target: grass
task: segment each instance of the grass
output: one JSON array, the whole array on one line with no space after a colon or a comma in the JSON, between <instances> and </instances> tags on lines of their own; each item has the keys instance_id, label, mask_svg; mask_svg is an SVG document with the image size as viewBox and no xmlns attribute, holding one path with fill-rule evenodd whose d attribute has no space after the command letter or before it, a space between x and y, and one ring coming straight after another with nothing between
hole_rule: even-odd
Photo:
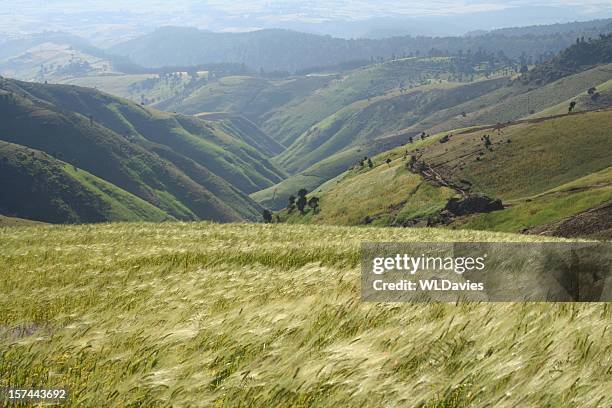
<instances>
[{"instance_id":1,"label":"grass","mask_svg":"<svg viewBox=\"0 0 612 408\"><path fill-rule=\"evenodd\" d=\"M24 226L31 225L44 224L39 222L30 220L0 215L0 227L5 227Z\"/></svg>"},{"instance_id":2,"label":"grass","mask_svg":"<svg viewBox=\"0 0 612 408\"><path fill-rule=\"evenodd\" d=\"M320 197L320 211L316 214L300 215L297 211L290 215L280 212L281 221L300 223L359 225L367 221L381 226L425 224L428 217L436 215L456 193L452 190L431 184L406 169L405 151L419 151L425 161L446 177L460 184L468 180L472 185L472 192L502 199L510 208L487 214L480 214L455 220L450 227L519 233L526 229L555 222L598 206L611 200L611 144L612 115L610 111L585 113L515 124L506 127L499 133L490 128L470 128L440 133L427 139L381 153L374 157L375 169L353 169L317 188L311 193ZM485 148L481 138L485 134L491 135L492 145L491 151ZM447 143L437 143L443 135L453 135ZM281 193L296 194L300 187L297 183L292 189ZM300 180L294 176L282 182L279 186ZM260 199L263 191L253 196ZM385 164L386 159L392 160L389 165Z\"/></svg>"},{"instance_id":3,"label":"grass","mask_svg":"<svg viewBox=\"0 0 612 408\"><path fill-rule=\"evenodd\" d=\"M359 100L328 116L323 120L314 124L290 145L276 160L282 167L292 174L305 169L350 146L370 143L376 139L412 126L433 113L490 92L504 84L499 80L484 80L468 84L441 81L408 89L404 92L394 89L382 95Z\"/></svg>"},{"instance_id":4,"label":"grass","mask_svg":"<svg viewBox=\"0 0 612 408\"><path fill-rule=\"evenodd\" d=\"M431 115L407 130L421 131L426 130L429 134L477 125L503 123L527 117L556 105L561 104L593 86L598 86L610 80L612 64L598 66L589 70L572 75L542 86L529 86L515 82L484 95L470 100L447 109L443 109ZM566 106L564 112L568 112ZM465 112L466 116L461 115Z\"/></svg>"},{"instance_id":5,"label":"grass","mask_svg":"<svg viewBox=\"0 0 612 408\"><path fill-rule=\"evenodd\" d=\"M115 95L119 97L130 98L139 103L141 102L141 97L142 93L136 94L133 90L134 85L147 80L157 78L156 74L108 74L104 75L92 75L65 79L60 83L85 87L95 88L108 93ZM144 92L151 99L151 91Z\"/></svg>"},{"instance_id":6,"label":"grass","mask_svg":"<svg viewBox=\"0 0 612 408\"><path fill-rule=\"evenodd\" d=\"M545 225L596 207L612 200L612 167L579 179L538 195L513 202L511 208L486 214L478 214L455 222L452 227L459 228L511 232L517 232L540 225Z\"/></svg>"},{"instance_id":7,"label":"grass","mask_svg":"<svg viewBox=\"0 0 612 408\"><path fill-rule=\"evenodd\" d=\"M433 78L435 74L448 71L450 62L446 59L414 58L408 58L372 65L355 70L337 78L306 97L298 99L276 111L262 124L262 129L288 147L311 127L331 115L356 101L365 100L370 96L378 96L398 88L399 83L404 81L406 86L415 86L423 83L426 78Z\"/></svg>"},{"instance_id":8,"label":"grass","mask_svg":"<svg viewBox=\"0 0 612 408\"><path fill-rule=\"evenodd\" d=\"M446 144L433 144L423 153L423 159L428 163L438 167L457 180L465 179L471 182L475 190L505 200L510 200L535 195L604 169L612 165L612 111L603 111L580 114L550 119L535 123L523 123L506 127L499 134L491 129L482 130L455 136ZM491 135L492 144L490 151L485 148L481 138L485 134Z\"/></svg>"},{"instance_id":9,"label":"grass","mask_svg":"<svg viewBox=\"0 0 612 408\"><path fill-rule=\"evenodd\" d=\"M363 241L512 241L538 238L469 231L308 226L190 223L164 223L0 228L0 386L67 386L72 394L67 406L417 406L429 407L540 406L595 407L611 405L609 386L612 379L612 309L609 304L477 303L443 304L369 304L360 302L359 244Z\"/></svg>"},{"instance_id":10,"label":"grass","mask_svg":"<svg viewBox=\"0 0 612 408\"><path fill-rule=\"evenodd\" d=\"M63 170L68 174L81 183L90 192L99 196L108 203L108 209L107 220L124 221L138 221L142 220L157 221L162 221L171 219L168 215L158 208L135 196L87 172L75 168L69 165L64 165Z\"/></svg>"},{"instance_id":11,"label":"grass","mask_svg":"<svg viewBox=\"0 0 612 408\"><path fill-rule=\"evenodd\" d=\"M335 183L331 182L322 189L319 212L315 215L309 208L306 215L301 215L296 211L289 215L285 212L280 214L282 221L292 223L306 223L348 225L362 225L367 222L379 226L400 225L414 219L431 215L444 207L449 198L454 196L455 192L449 189L434 187L427 183L419 176L405 168L406 161L399 158L387 165L380 159L377 166L372 169L366 168L349 172L346 176Z\"/></svg>"},{"instance_id":12,"label":"grass","mask_svg":"<svg viewBox=\"0 0 612 408\"><path fill-rule=\"evenodd\" d=\"M427 145L443 136L443 134L433 135L424 141L414 139L414 144L406 144L410 135L400 132L378 139L369 143L353 146L332 155L309 167L305 170L289 177L276 185L252 194L252 198L263 206L276 210L286 207L288 197L303 188L310 192L318 194L331 184L340 182L348 172L353 167L366 156L370 157L377 156L374 160L377 164L384 162L387 157L401 157L406 150L412 151ZM399 145L400 147L390 149Z\"/></svg>"},{"instance_id":13,"label":"grass","mask_svg":"<svg viewBox=\"0 0 612 408\"><path fill-rule=\"evenodd\" d=\"M41 152L18 145L0 141L0 181L6 194L0 200L0 206L4 212L21 218L60 223L70 222L74 223L116 221L161 221L171 219L164 211L100 178L74 166L69 165Z\"/></svg>"}]
</instances>

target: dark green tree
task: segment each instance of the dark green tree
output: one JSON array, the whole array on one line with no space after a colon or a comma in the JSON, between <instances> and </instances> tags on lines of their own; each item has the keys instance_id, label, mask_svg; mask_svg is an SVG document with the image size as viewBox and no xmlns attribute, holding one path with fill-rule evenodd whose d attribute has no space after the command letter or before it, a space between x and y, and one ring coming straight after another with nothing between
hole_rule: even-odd
<instances>
[{"instance_id":1,"label":"dark green tree","mask_svg":"<svg viewBox=\"0 0 612 408\"><path fill-rule=\"evenodd\" d=\"M271 223L273 218L273 215L271 211L267 209L264 209L263 212L263 219L265 223Z\"/></svg>"},{"instance_id":2,"label":"dark green tree","mask_svg":"<svg viewBox=\"0 0 612 408\"><path fill-rule=\"evenodd\" d=\"M316 213L318 212L319 206L319 198L314 196L308 200L308 206L313 209L313 212Z\"/></svg>"},{"instance_id":3,"label":"dark green tree","mask_svg":"<svg viewBox=\"0 0 612 408\"><path fill-rule=\"evenodd\" d=\"M302 188L298 192L298 197L296 202L295 202L297 207L301 214L304 214L304 211L307 204L307 200L306 196L307 194L307 190Z\"/></svg>"},{"instance_id":4,"label":"dark green tree","mask_svg":"<svg viewBox=\"0 0 612 408\"><path fill-rule=\"evenodd\" d=\"M369 157L367 163L369 168L373 168L373 163L371 159Z\"/></svg>"}]
</instances>

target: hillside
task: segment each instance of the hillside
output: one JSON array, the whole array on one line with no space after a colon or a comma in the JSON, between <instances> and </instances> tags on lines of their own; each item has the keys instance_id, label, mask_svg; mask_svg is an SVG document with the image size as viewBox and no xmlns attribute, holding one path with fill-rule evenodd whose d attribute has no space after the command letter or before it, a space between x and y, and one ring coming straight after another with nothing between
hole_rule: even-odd
<instances>
[{"instance_id":1,"label":"hillside","mask_svg":"<svg viewBox=\"0 0 612 408\"><path fill-rule=\"evenodd\" d=\"M392 61L368 64L367 66L338 73L312 76L293 76L285 79L273 80L250 76L231 76L208 82L188 94L156 105L160 108L188 114L197 114L201 112L225 112L239 114L253 121L272 137L285 146L290 146L297 138L311 127L349 105L358 101L381 96L393 91L399 92L401 87L408 89L437 80L448 80L458 61L448 58L405 58Z\"/></svg>"},{"instance_id":2,"label":"hillside","mask_svg":"<svg viewBox=\"0 0 612 408\"><path fill-rule=\"evenodd\" d=\"M93 90L69 86L43 85L7 80L0 82L0 110L7 119L0 122L0 139L41 151L94 175L138 197L160 209L170 217L182 219L209 219L224 221L260 218L260 207L244 194L281 180L282 175L256 148L255 139L258 134L245 134L245 124L214 121L210 122L191 117L173 115L147 109Z\"/></svg>"},{"instance_id":3,"label":"hillside","mask_svg":"<svg viewBox=\"0 0 612 408\"><path fill-rule=\"evenodd\" d=\"M43 223L35 221L24 219L17 218L13 217L8 217L0 215L0 227L6 227L23 226L42 225Z\"/></svg>"},{"instance_id":4,"label":"hillside","mask_svg":"<svg viewBox=\"0 0 612 408\"><path fill-rule=\"evenodd\" d=\"M300 76L284 79L274 80L251 76L227 76L214 81L210 81L185 95L180 95L155 105L156 108L168 111L176 111L186 114L196 114L210 112L226 112L239 114L260 125L264 124L268 116L285 105L305 97L323 87L335 78L334 74L323 76Z\"/></svg>"},{"instance_id":5,"label":"hillside","mask_svg":"<svg viewBox=\"0 0 612 408\"><path fill-rule=\"evenodd\" d=\"M341 109L312 126L295 140L276 160L282 167L292 174L303 170L348 147L367 144L378 137L405 129L419 122L433 113L449 108L493 91L506 83L507 79L502 79L480 81L470 84L462 84L445 82L415 87L409 90L401 91L397 90L380 96L357 101Z\"/></svg>"},{"instance_id":6,"label":"hillside","mask_svg":"<svg viewBox=\"0 0 612 408\"><path fill-rule=\"evenodd\" d=\"M342 138L352 144L352 136L372 132L376 142L366 141L314 160L311 165L292 175L277 185L252 194L253 198L265 206L276 209L284 207L289 196L301 188L313 191L322 184L338 176L364 156L372 156L394 147L406 144L410 137L415 138L423 132L434 134L475 126L513 121L526 117L539 117L567 113L570 101L577 102L575 111L609 107L608 84L612 77L612 64L606 64L558 80L543 86L528 86L517 80L507 85L502 79L460 85L442 94L441 103L425 104L421 106L408 106L401 109L388 108L385 112L372 115L364 123L362 118L367 118L367 111L383 102L388 103L388 98L376 98L355 103L324 120L320 126L315 126L317 131L303 134L301 141L290 147L276 160L286 158L295 148L299 151L319 134L326 136L331 140ZM299 164L312 157L308 150L303 150L288 162ZM599 95L595 101L586 91L593 87ZM415 123L401 130L385 133L384 129L393 130L411 122ZM316 146L312 153L325 152L326 146ZM342 112L352 113L345 122L340 121ZM414 91L419 91L418 87L398 97L407 98ZM321 133L319 129L328 129L330 124L337 124L330 131ZM415 117L409 113L417 111L424 113L419 117ZM461 98L468 98L464 103L448 103L461 102ZM482 93L489 86L494 89ZM379 126L371 127L369 121ZM351 108L366 107L356 110Z\"/></svg>"},{"instance_id":7,"label":"hillside","mask_svg":"<svg viewBox=\"0 0 612 408\"><path fill-rule=\"evenodd\" d=\"M0 388L18 381L36 386L63 385L71 390L67 406L154 406L171 404L185 406L358 406L374 404L384 406L563 406L600 407L612 404L609 388L612 313L606 303L549 304L545 303L365 303L360 300L360 242L524 241L538 238L494 233L424 229L352 228L341 227L188 223L138 224L0 228L0 354ZM88 256L82 257L85 244Z\"/></svg>"},{"instance_id":8,"label":"hillside","mask_svg":"<svg viewBox=\"0 0 612 408\"><path fill-rule=\"evenodd\" d=\"M320 197L320 209L316 214L308 208L305 216L294 210L292 214L280 213L281 220L289 222L358 225L366 224L403 226L417 224L442 223L454 228L483 229L510 232L523 232L576 215L612 201L612 179L610 173L612 162L612 111L604 110L523 121L501 127L484 127L446 132L381 154L373 158L374 168L356 168L314 190L313 195ZM461 191L501 199L507 207L501 211L456 218L449 221L439 217L450 198L463 196ZM437 176L438 180L429 178L411 168L411 156L426 164L429 174ZM608 227L602 224L600 228L585 234L610 238ZM488 134L491 144L488 148L483 141L483 136ZM585 236L579 230L570 236ZM296 188L290 194L298 193Z\"/></svg>"},{"instance_id":9,"label":"hillside","mask_svg":"<svg viewBox=\"0 0 612 408\"><path fill-rule=\"evenodd\" d=\"M534 83L538 84L547 83L583 70L594 65L606 63L612 63L612 34L605 33L596 38L578 38L576 43L561 52L551 60L538 66L533 70L524 76L523 80L530 83Z\"/></svg>"},{"instance_id":10,"label":"hillside","mask_svg":"<svg viewBox=\"0 0 612 408\"><path fill-rule=\"evenodd\" d=\"M135 221L139 220L160 221L171 219L164 211L84 171L60 161L44 153L21 146L0 141L0 185L5 193L0 200L0 213L27 219L34 219L54 223L89 223L111 221Z\"/></svg>"}]
</instances>

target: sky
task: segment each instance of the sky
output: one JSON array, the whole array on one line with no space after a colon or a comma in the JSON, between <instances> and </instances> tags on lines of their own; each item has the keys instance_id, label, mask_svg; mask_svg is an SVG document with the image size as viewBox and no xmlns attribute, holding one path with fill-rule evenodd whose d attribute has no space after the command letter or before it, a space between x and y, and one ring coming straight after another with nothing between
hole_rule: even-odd
<instances>
[{"instance_id":1,"label":"sky","mask_svg":"<svg viewBox=\"0 0 612 408\"><path fill-rule=\"evenodd\" d=\"M373 32L396 31L401 34L456 35L475 30L487 30L495 28L587 20L612 17L612 0L356 0L321 0L315 1L293 0L45 0L0 0L0 34L12 35L50 30L67 31L100 41L112 38L134 36L164 25L188 26L215 31L245 31L264 28L287 28L346 37L374 36Z\"/></svg>"}]
</instances>

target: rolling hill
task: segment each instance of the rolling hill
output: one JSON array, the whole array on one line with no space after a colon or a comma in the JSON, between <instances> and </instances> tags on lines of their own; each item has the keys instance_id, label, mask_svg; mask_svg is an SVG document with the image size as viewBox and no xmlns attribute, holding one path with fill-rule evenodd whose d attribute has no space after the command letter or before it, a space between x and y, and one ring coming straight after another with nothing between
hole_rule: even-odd
<instances>
[{"instance_id":1,"label":"rolling hill","mask_svg":"<svg viewBox=\"0 0 612 408\"><path fill-rule=\"evenodd\" d=\"M398 109L388 103L410 97L411 92L418 91L418 87L394 98L393 90L390 94L392 98L376 97L356 102L332 114L303 135L275 160L281 165L289 166L288 171L295 173L277 185L251 195L263 205L276 209L284 207L289 196L301 188L312 191L325 182L339 175L363 156L370 156L403 144L422 133L435 134L474 126L515 121L527 117L535 117L566 113L570 102L577 102L575 111L608 107L608 83L612 77L612 64L601 64L542 85L528 84L521 80L493 79L458 86L441 95L439 104L416 104ZM324 141L343 140L353 146L339 150L336 155ZM321 106L334 106L326 100L320 100L321 93L301 100L300 106L306 107L310 102L318 99ZM353 143L353 137L369 133L378 143L372 143L372 139ZM387 104L384 111L373 114L366 120L369 111L376 112L373 107ZM587 91L593 87L598 95L594 100ZM301 119L296 113L296 120L287 122L291 127ZM437 86L450 88L450 84ZM444 96L450 97L450 101L445 101ZM413 121L409 127L401 128ZM415 117L415 111L422 114Z\"/></svg>"},{"instance_id":2,"label":"rolling hill","mask_svg":"<svg viewBox=\"0 0 612 408\"><path fill-rule=\"evenodd\" d=\"M357 167L314 191L313 195L320 196L320 209L316 214L309 208L304 216L295 210L290 214L283 210L280 221L304 223L323 223L349 225L367 224L404 226L409 225L445 224L452 228L483 229L508 232L526 232L592 210L612 201L612 179L610 173L612 162L612 110L603 110L521 121L503 126L485 126L447 132L381 154L373 158L374 168ZM453 218L449 221L440 216L451 198L460 198L466 192L471 195L485 195L502 201L506 207L498 211ZM610 238L610 227L598 221L602 226L582 234L579 228L571 236L594 236ZM413 169L411 156L424 163L425 173ZM486 146L483 138L486 134L492 144Z\"/></svg>"},{"instance_id":3,"label":"rolling hill","mask_svg":"<svg viewBox=\"0 0 612 408\"><path fill-rule=\"evenodd\" d=\"M92 90L73 86L45 85L2 79L0 83L0 110L7 119L0 122L0 139L42 152L102 179L158 208L171 218L228 221L259 218L260 207L245 194L282 180L283 173L268 161L258 148L274 149L278 147L269 139L257 139L264 135L251 124L241 119L230 118L210 121L146 109L133 103Z\"/></svg>"},{"instance_id":4,"label":"rolling hill","mask_svg":"<svg viewBox=\"0 0 612 408\"><path fill-rule=\"evenodd\" d=\"M497 89L507 83L507 78L479 81L469 84L461 84L445 82L415 87L409 90L402 91L396 90L381 96L358 101L342 108L311 127L301 135L281 154L276 158L276 162L292 174L299 172L349 147L367 144L375 138L405 129L419 122L433 113L452 107Z\"/></svg>"},{"instance_id":5,"label":"rolling hill","mask_svg":"<svg viewBox=\"0 0 612 408\"><path fill-rule=\"evenodd\" d=\"M4 192L0 205L0 213L8 214L27 219L37 219L52 223L89 223L111 221L136 221L140 220L159 221L171 219L164 211L129 193L89 173L60 161L42 152L6 142L0 142L0 184Z\"/></svg>"}]
</instances>

